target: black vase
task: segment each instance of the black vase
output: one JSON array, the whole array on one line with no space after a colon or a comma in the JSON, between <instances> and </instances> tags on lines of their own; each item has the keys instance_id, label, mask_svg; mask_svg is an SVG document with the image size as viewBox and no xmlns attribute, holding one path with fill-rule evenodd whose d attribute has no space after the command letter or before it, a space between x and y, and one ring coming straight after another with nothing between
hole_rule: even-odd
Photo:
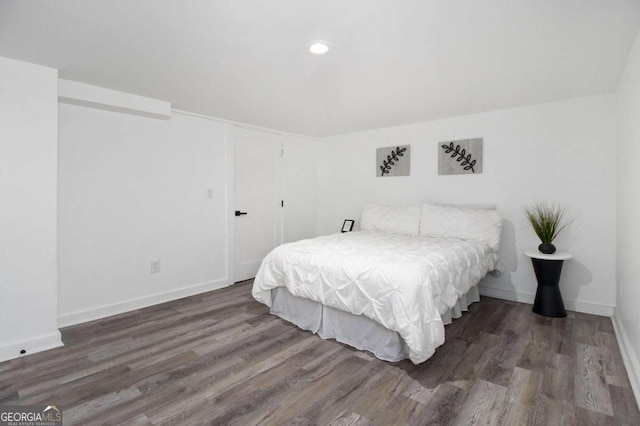
<instances>
[{"instance_id":1,"label":"black vase","mask_svg":"<svg viewBox=\"0 0 640 426\"><path fill-rule=\"evenodd\" d=\"M547 243L543 243L539 245L538 249L541 253L548 254L552 254L556 252L556 248L553 244Z\"/></svg>"}]
</instances>

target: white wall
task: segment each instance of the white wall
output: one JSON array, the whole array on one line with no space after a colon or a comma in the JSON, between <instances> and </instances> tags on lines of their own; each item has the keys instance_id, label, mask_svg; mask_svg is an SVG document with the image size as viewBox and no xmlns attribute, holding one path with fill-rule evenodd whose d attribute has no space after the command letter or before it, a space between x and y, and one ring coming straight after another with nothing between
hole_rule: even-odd
<instances>
[{"instance_id":1,"label":"white wall","mask_svg":"<svg viewBox=\"0 0 640 426\"><path fill-rule=\"evenodd\" d=\"M345 218L358 219L361 207L367 203L387 203L392 204L430 202L496 204L506 220L501 253L507 271L499 278L488 277L481 282L485 294L532 303L536 282L530 261L523 252L540 244L522 215L522 208L538 200L556 200L562 202L577 219L569 231L557 241L558 249L570 251L575 258L566 262L561 281L561 289L568 308L611 316L615 302L615 95L603 95L565 101L338 136L323 140L318 146L318 234L337 232ZM484 138L483 174L439 176L437 172L438 142L477 137ZM376 147L411 144L411 177L375 177Z\"/></svg>"},{"instance_id":2,"label":"white wall","mask_svg":"<svg viewBox=\"0 0 640 426\"><path fill-rule=\"evenodd\" d=\"M614 323L617 327L619 340L636 396L640 400L640 266L639 257L640 251L640 168L637 163L640 158L640 32L631 51L626 68L620 82L618 111L619 121L618 125L619 141L617 148L617 267L618 301Z\"/></svg>"},{"instance_id":3,"label":"white wall","mask_svg":"<svg viewBox=\"0 0 640 426\"><path fill-rule=\"evenodd\" d=\"M60 334L57 329L56 208L57 102L57 70L0 57L0 361L17 357L23 348L29 353L61 345Z\"/></svg>"},{"instance_id":4,"label":"white wall","mask_svg":"<svg viewBox=\"0 0 640 426\"><path fill-rule=\"evenodd\" d=\"M283 135L284 154L283 161L283 198L285 203L283 214L283 242L288 242L315 237L316 233L317 191L315 150L318 143L317 140L289 135Z\"/></svg>"},{"instance_id":5,"label":"white wall","mask_svg":"<svg viewBox=\"0 0 640 426\"><path fill-rule=\"evenodd\" d=\"M61 326L77 323L216 288L233 283L227 254L231 212L228 175L229 125L207 119L176 113L167 121L64 104L60 104L59 163L59 309ZM151 259L161 260L161 273L150 274ZM213 199L208 198L208 189L213 191Z\"/></svg>"}]
</instances>

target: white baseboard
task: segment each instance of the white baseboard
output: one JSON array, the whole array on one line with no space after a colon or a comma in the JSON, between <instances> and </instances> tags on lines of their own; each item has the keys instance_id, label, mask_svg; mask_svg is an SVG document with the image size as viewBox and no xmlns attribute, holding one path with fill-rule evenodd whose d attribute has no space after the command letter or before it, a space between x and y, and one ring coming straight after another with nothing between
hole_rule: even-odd
<instances>
[{"instance_id":1,"label":"white baseboard","mask_svg":"<svg viewBox=\"0 0 640 426\"><path fill-rule=\"evenodd\" d=\"M62 314L58 318L58 327L60 328L100 319L138 309L170 301L226 287L232 284L231 280L225 279L198 284L168 292L152 295L85 310Z\"/></svg>"},{"instance_id":2,"label":"white baseboard","mask_svg":"<svg viewBox=\"0 0 640 426\"><path fill-rule=\"evenodd\" d=\"M501 299L515 301L523 303L533 304L535 298L535 294L510 290L500 289L492 287L483 286L479 286L480 294L484 296L493 297ZM613 306L592 303L565 299L563 299L564 304L567 309L578 312L597 315L610 317L613 316L614 310Z\"/></svg>"},{"instance_id":3,"label":"white baseboard","mask_svg":"<svg viewBox=\"0 0 640 426\"><path fill-rule=\"evenodd\" d=\"M636 401L640 406L640 365L638 356L631 345L627 334L622 322L616 312L615 312L612 319L615 333L623 360L632 388Z\"/></svg>"},{"instance_id":4,"label":"white baseboard","mask_svg":"<svg viewBox=\"0 0 640 426\"><path fill-rule=\"evenodd\" d=\"M63 346L60 332L57 330L50 334L14 343L8 345L0 346L0 362L32 354L38 352ZM19 352L24 349L26 352L24 355Z\"/></svg>"}]
</instances>

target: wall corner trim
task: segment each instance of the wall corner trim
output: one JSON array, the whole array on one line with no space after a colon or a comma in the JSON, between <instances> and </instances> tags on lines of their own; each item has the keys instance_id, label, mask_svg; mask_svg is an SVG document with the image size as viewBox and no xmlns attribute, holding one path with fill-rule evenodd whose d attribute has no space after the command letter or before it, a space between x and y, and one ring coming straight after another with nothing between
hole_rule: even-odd
<instances>
[{"instance_id":1,"label":"wall corner trim","mask_svg":"<svg viewBox=\"0 0 640 426\"><path fill-rule=\"evenodd\" d=\"M128 114L160 119L167 119L171 117L171 103L169 102L127 93L69 80L58 79L58 101L63 103Z\"/></svg>"},{"instance_id":2,"label":"wall corner trim","mask_svg":"<svg viewBox=\"0 0 640 426\"><path fill-rule=\"evenodd\" d=\"M624 365L627 372L636 401L637 404L640 405L640 363L638 358L638 354L635 353L629 341L629 338L616 309L612 318L615 333L623 360Z\"/></svg>"},{"instance_id":3,"label":"wall corner trim","mask_svg":"<svg viewBox=\"0 0 640 426\"><path fill-rule=\"evenodd\" d=\"M62 314L58 316L58 327L62 328L104 318L147 307L183 298L226 287L234 283L227 278L223 279L201 283L171 291L129 300L108 305L101 306L85 310Z\"/></svg>"},{"instance_id":4,"label":"wall corner trim","mask_svg":"<svg viewBox=\"0 0 640 426\"><path fill-rule=\"evenodd\" d=\"M57 329L54 332L46 335L40 336L26 340L8 344L9 345L0 346L0 362L6 361L12 359L63 346L64 346L61 338L61 334ZM24 355L20 354L21 349L27 350Z\"/></svg>"}]
</instances>

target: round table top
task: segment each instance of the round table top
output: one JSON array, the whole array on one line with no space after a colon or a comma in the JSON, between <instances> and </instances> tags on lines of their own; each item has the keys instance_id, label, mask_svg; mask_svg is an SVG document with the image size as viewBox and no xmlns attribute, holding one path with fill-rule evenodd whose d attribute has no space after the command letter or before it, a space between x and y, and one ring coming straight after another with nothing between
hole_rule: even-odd
<instances>
[{"instance_id":1,"label":"round table top","mask_svg":"<svg viewBox=\"0 0 640 426\"><path fill-rule=\"evenodd\" d=\"M546 260L567 260L572 258L572 255L566 252L556 252L552 254L544 254L537 250L529 250L525 251L525 255L531 258L541 259Z\"/></svg>"}]
</instances>

